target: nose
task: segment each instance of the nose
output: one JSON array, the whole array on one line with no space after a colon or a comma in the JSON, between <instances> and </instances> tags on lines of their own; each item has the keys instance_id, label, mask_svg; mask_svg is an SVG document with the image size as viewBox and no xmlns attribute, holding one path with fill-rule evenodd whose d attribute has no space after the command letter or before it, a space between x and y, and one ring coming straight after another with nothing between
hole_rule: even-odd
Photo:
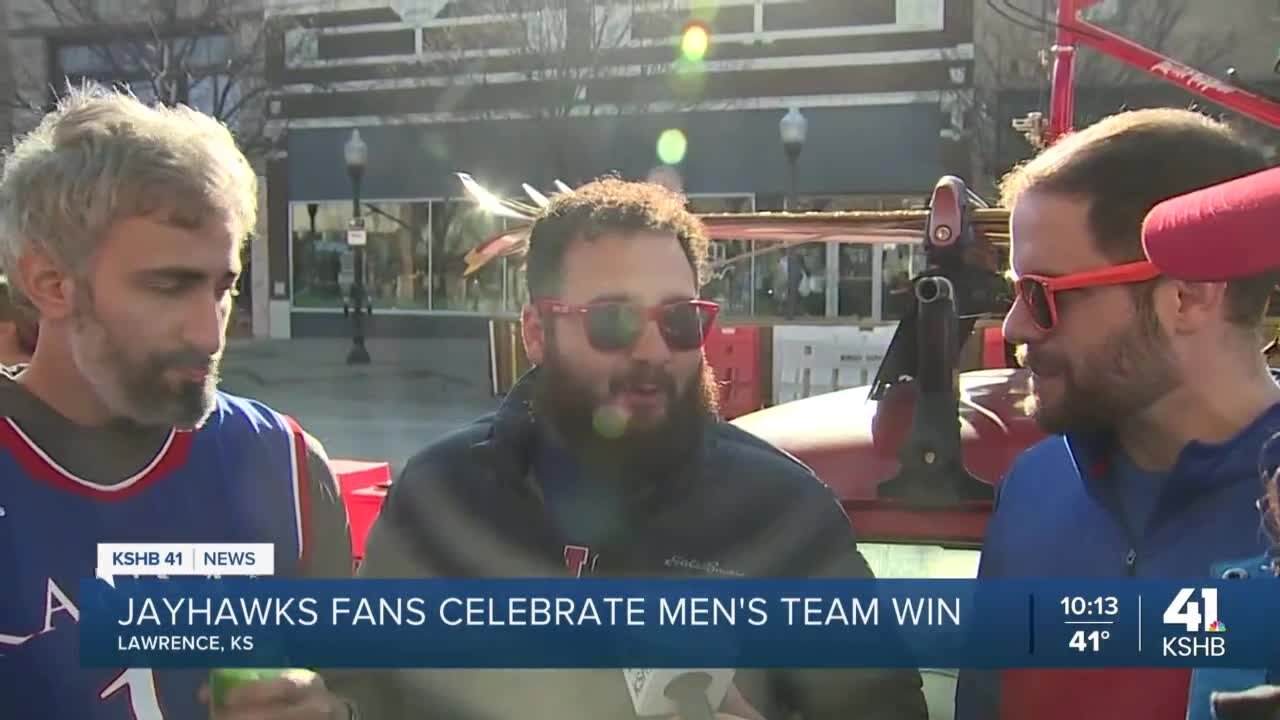
<instances>
[{"instance_id":1,"label":"nose","mask_svg":"<svg viewBox=\"0 0 1280 720\"><path fill-rule=\"evenodd\" d=\"M634 359L648 362L655 365L661 365L670 359L671 355L670 349L663 337L656 321L651 320L646 322L644 328L633 349L631 354Z\"/></svg>"},{"instance_id":2,"label":"nose","mask_svg":"<svg viewBox=\"0 0 1280 720\"><path fill-rule=\"evenodd\" d=\"M190 311L186 314L183 332L186 345L193 350L211 356L216 354L223 349L226 328L230 310L230 302L225 302L212 298L193 299Z\"/></svg>"},{"instance_id":3,"label":"nose","mask_svg":"<svg viewBox=\"0 0 1280 720\"><path fill-rule=\"evenodd\" d=\"M1002 332L1007 342L1015 345L1030 344L1042 339L1046 333L1037 326L1032 319L1023 299L1019 295L1014 301L1004 319L1002 326Z\"/></svg>"}]
</instances>

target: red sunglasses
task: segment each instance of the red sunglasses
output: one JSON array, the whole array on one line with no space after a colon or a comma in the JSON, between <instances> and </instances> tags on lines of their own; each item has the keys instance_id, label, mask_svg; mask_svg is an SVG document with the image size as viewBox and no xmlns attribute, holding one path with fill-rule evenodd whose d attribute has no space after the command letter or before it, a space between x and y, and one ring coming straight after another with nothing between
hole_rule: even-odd
<instances>
[{"instance_id":1,"label":"red sunglasses","mask_svg":"<svg viewBox=\"0 0 1280 720\"><path fill-rule=\"evenodd\" d=\"M1148 260L1144 260L1060 276L1020 275L1014 283L1017 298L1022 300L1035 324L1043 331L1053 330L1058 321L1058 311L1055 294L1059 292L1084 288L1143 282L1161 275L1159 269Z\"/></svg>"},{"instance_id":2,"label":"red sunglasses","mask_svg":"<svg viewBox=\"0 0 1280 720\"><path fill-rule=\"evenodd\" d=\"M655 321L662 336L672 351L690 351L702 348L720 310L718 303L704 300L684 300L647 307L625 302L606 301L584 305L574 305L555 300L542 300L535 304L540 311L552 315L574 315L583 318L586 337L593 348L605 352L613 352L629 349L639 340L649 320Z\"/></svg>"}]
</instances>

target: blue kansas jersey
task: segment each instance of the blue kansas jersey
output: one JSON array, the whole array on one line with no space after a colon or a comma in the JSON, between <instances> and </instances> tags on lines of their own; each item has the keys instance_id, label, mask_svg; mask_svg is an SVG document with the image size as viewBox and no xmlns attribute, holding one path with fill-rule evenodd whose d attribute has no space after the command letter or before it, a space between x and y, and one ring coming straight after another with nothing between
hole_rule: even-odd
<instances>
[{"instance_id":1,"label":"blue kansas jersey","mask_svg":"<svg viewBox=\"0 0 1280 720\"><path fill-rule=\"evenodd\" d=\"M305 438L295 422L256 402L220 393L209 421L196 432L174 431L150 464L134 476L111 486L99 485L73 475L48 457L12 420L0 417L0 717L10 720L191 720L207 718L208 710L196 697L207 671L134 668L99 670L79 667L78 591L81 580L94 577L97 543L274 543L276 575L295 574L306 551L308 487Z\"/></svg>"}]
</instances>

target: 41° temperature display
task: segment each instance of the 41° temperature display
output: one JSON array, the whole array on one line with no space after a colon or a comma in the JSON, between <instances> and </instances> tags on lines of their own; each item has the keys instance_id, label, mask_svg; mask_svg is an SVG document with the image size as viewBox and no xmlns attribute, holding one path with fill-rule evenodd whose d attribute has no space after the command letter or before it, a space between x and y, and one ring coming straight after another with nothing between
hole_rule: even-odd
<instances>
[{"instance_id":1,"label":"41\u00b0 temperature display","mask_svg":"<svg viewBox=\"0 0 1280 720\"><path fill-rule=\"evenodd\" d=\"M1107 630L1076 630L1072 636L1068 644L1072 648L1080 652L1100 652L1102 643L1111 637L1111 632Z\"/></svg>"}]
</instances>

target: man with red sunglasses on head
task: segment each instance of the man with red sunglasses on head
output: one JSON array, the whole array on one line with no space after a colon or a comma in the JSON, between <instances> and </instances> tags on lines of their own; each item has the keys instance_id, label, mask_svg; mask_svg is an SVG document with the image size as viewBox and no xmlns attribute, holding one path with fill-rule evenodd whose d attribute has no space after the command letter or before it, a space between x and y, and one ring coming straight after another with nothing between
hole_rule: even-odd
<instances>
[{"instance_id":1,"label":"man with red sunglasses on head","mask_svg":"<svg viewBox=\"0 0 1280 720\"><path fill-rule=\"evenodd\" d=\"M1265 158L1226 126L1189 110L1157 109L1119 113L1066 137L1008 175L1002 183L1003 203L1011 210L1011 263L1017 295L1003 325L1006 338L1017 345L1030 375L1028 410L1051 436L1021 454L1001 484L982 552L979 578L1074 577L1203 578L1220 557L1250 557L1267 549L1257 514L1259 450L1280 427L1280 392L1261 353L1260 329L1275 276L1263 275L1214 284L1188 282L1163 275L1145 259L1142 243L1143 217L1163 200L1262 170ZM1185 718L1190 674L1189 670L1046 670L962 671L956 696L959 720L1033 717L1041 719L1096 717Z\"/></svg>"},{"instance_id":2,"label":"man with red sunglasses on head","mask_svg":"<svg viewBox=\"0 0 1280 720\"><path fill-rule=\"evenodd\" d=\"M535 222L529 236L526 277L531 301L522 314L524 346L535 367L514 386L496 413L432 444L412 459L394 484L368 538L363 577L871 577L836 498L807 467L775 448L717 418L714 379L701 350L718 308L699 298L708 241L703 228L679 195L656 185L605 178L556 197ZM616 718L636 715L620 670L528 671L396 671L371 674L359 704L366 718ZM720 711L747 718L820 718L911 719L927 717L919 673L912 670L747 671L734 675L735 690Z\"/></svg>"}]
</instances>

